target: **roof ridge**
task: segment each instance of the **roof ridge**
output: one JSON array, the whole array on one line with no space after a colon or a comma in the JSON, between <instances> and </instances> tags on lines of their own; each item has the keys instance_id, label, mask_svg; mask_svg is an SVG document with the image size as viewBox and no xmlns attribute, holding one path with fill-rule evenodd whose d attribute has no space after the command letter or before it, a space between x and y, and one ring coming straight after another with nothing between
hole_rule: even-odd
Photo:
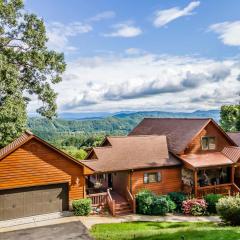
<instances>
[{"instance_id":1,"label":"roof ridge","mask_svg":"<svg viewBox=\"0 0 240 240\"><path fill-rule=\"evenodd\" d=\"M155 137L158 136L156 137L165 136L166 138L166 135L162 134L161 135L157 134L152 134L150 135L144 134L142 135L133 135L119 136L108 136L106 137L115 138L128 138L132 137L130 138L137 137Z\"/></svg>"}]
</instances>

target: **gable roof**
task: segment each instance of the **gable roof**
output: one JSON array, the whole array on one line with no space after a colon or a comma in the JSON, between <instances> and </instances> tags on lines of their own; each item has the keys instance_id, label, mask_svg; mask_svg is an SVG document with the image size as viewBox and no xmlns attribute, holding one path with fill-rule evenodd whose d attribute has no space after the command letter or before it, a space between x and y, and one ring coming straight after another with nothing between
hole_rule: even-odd
<instances>
[{"instance_id":1,"label":"gable roof","mask_svg":"<svg viewBox=\"0 0 240 240\"><path fill-rule=\"evenodd\" d=\"M166 135L168 141L169 151L174 152L172 153L178 154L184 151L189 143L190 143L211 121L234 146L236 145L232 140L218 125L215 121L209 118L201 118L197 119L187 118L144 118L128 135L153 135L151 134L160 135Z\"/></svg>"},{"instance_id":2,"label":"gable roof","mask_svg":"<svg viewBox=\"0 0 240 240\"><path fill-rule=\"evenodd\" d=\"M106 138L110 145L111 146L105 146L93 148L92 153L89 154L86 160L81 161L92 169L98 172L106 172L137 169L150 168L168 166L174 166L181 165L181 161L176 157L172 154L169 154L167 144L166 136L157 136L154 135L150 136L134 136L112 137L108 137ZM90 157L94 151L97 159L90 159Z\"/></svg>"},{"instance_id":3,"label":"gable roof","mask_svg":"<svg viewBox=\"0 0 240 240\"><path fill-rule=\"evenodd\" d=\"M0 160L2 159L16 150L32 139L34 139L40 142L50 148L54 151L57 152L66 158L72 161L81 166L86 167L85 165L81 163L82 162L78 160L65 153L52 145L40 138L36 136L32 133L29 131L25 131L24 133L12 142L6 146L1 149L0 150ZM90 170L91 171L92 171L91 167ZM89 168L88 166L87 168Z\"/></svg>"},{"instance_id":4,"label":"gable roof","mask_svg":"<svg viewBox=\"0 0 240 240\"><path fill-rule=\"evenodd\" d=\"M240 146L240 132L227 132L228 136L239 146Z\"/></svg>"},{"instance_id":5,"label":"gable roof","mask_svg":"<svg viewBox=\"0 0 240 240\"><path fill-rule=\"evenodd\" d=\"M235 163L237 163L240 158L240 147L237 147L232 146L228 147L225 147L222 151L222 153L230 159Z\"/></svg>"}]
</instances>

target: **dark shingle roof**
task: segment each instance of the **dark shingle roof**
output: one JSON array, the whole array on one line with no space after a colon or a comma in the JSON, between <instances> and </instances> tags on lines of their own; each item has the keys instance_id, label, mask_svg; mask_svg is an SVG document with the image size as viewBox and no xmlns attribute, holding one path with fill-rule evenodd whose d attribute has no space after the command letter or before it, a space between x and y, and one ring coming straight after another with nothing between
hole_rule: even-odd
<instances>
[{"instance_id":1,"label":"dark shingle roof","mask_svg":"<svg viewBox=\"0 0 240 240\"><path fill-rule=\"evenodd\" d=\"M107 137L108 142L112 145L100 147L92 148L97 157L97 159L91 159L82 161L85 165L98 172L107 172L133 169L150 168L168 166L172 166L181 165L181 161L176 157L169 153L167 145L166 136L136 136L114 137Z\"/></svg>"},{"instance_id":2,"label":"dark shingle roof","mask_svg":"<svg viewBox=\"0 0 240 240\"><path fill-rule=\"evenodd\" d=\"M229 132L227 133L230 138L239 146L240 146L240 132Z\"/></svg>"},{"instance_id":3,"label":"dark shingle roof","mask_svg":"<svg viewBox=\"0 0 240 240\"><path fill-rule=\"evenodd\" d=\"M167 137L169 150L172 152L177 154L182 152L193 139L212 119L196 119L174 118L144 118L132 131L129 135L166 135Z\"/></svg>"},{"instance_id":4,"label":"dark shingle roof","mask_svg":"<svg viewBox=\"0 0 240 240\"><path fill-rule=\"evenodd\" d=\"M237 147L232 146L228 147L225 147L222 151L222 153L230 159L235 163L239 161L240 157L240 147Z\"/></svg>"}]
</instances>

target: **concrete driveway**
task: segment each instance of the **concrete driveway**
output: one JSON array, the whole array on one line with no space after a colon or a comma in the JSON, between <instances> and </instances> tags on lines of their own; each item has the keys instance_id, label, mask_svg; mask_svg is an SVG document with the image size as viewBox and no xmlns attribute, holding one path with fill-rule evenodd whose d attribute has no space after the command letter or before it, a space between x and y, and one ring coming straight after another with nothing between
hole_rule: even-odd
<instances>
[{"instance_id":1,"label":"concrete driveway","mask_svg":"<svg viewBox=\"0 0 240 240\"><path fill-rule=\"evenodd\" d=\"M93 239L89 236L87 228L80 222L79 221L75 222L71 222L54 225L27 229L15 231L10 232L0 233L0 240L71 240L91 240Z\"/></svg>"}]
</instances>

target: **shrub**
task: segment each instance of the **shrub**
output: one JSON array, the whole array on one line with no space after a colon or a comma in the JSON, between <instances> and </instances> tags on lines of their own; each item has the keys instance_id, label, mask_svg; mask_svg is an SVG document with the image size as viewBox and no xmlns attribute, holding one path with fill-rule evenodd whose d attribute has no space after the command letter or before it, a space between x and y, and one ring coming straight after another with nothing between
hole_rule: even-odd
<instances>
[{"instance_id":1,"label":"shrub","mask_svg":"<svg viewBox=\"0 0 240 240\"><path fill-rule=\"evenodd\" d=\"M169 205L167 200L166 197L162 196L154 196L153 203L151 207L151 213L154 215L166 215L166 214L169 210Z\"/></svg>"},{"instance_id":2,"label":"shrub","mask_svg":"<svg viewBox=\"0 0 240 240\"><path fill-rule=\"evenodd\" d=\"M137 211L138 213L143 214L150 215L152 210L152 205L154 200L154 196L152 192L148 190L142 190L136 195Z\"/></svg>"},{"instance_id":3,"label":"shrub","mask_svg":"<svg viewBox=\"0 0 240 240\"><path fill-rule=\"evenodd\" d=\"M195 216L201 216L205 214L207 209L207 205L204 199L191 199L183 201L182 206L182 210L184 214L191 214Z\"/></svg>"},{"instance_id":4,"label":"shrub","mask_svg":"<svg viewBox=\"0 0 240 240\"><path fill-rule=\"evenodd\" d=\"M176 204L176 210L177 212L181 212L182 210L182 202L186 200L187 198L186 194L185 194L181 192L172 192L168 194L168 195L172 201Z\"/></svg>"},{"instance_id":5,"label":"shrub","mask_svg":"<svg viewBox=\"0 0 240 240\"><path fill-rule=\"evenodd\" d=\"M91 199L81 199L79 200L74 200L72 203L73 208L74 212L74 215L79 216L86 216L90 214L91 210L91 203L92 205Z\"/></svg>"},{"instance_id":6,"label":"shrub","mask_svg":"<svg viewBox=\"0 0 240 240\"><path fill-rule=\"evenodd\" d=\"M210 213L217 213L216 206L217 202L218 204L219 199L223 197L223 195L219 194L209 194L204 197L204 198L207 204L207 211Z\"/></svg>"},{"instance_id":7,"label":"shrub","mask_svg":"<svg viewBox=\"0 0 240 240\"><path fill-rule=\"evenodd\" d=\"M219 199L219 200L216 206L217 211L223 221L229 224L234 225L240 225L240 196L238 195L236 196L232 196L226 197Z\"/></svg>"},{"instance_id":8,"label":"shrub","mask_svg":"<svg viewBox=\"0 0 240 240\"><path fill-rule=\"evenodd\" d=\"M164 196L162 196L166 198L168 205L168 212L172 213L173 212L176 210L176 206L175 202L171 200L171 199L168 195Z\"/></svg>"},{"instance_id":9,"label":"shrub","mask_svg":"<svg viewBox=\"0 0 240 240\"><path fill-rule=\"evenodd\" d=\"M148 215L164 215L168 212L172 212L175 210L176 206L176 204L171 200L169 196L164 196L166 195L160 196L158 196L152 193L151 191L147 190L142 190L136 195L137 209L137 213Z\"/></svg>"}]
</instances>

